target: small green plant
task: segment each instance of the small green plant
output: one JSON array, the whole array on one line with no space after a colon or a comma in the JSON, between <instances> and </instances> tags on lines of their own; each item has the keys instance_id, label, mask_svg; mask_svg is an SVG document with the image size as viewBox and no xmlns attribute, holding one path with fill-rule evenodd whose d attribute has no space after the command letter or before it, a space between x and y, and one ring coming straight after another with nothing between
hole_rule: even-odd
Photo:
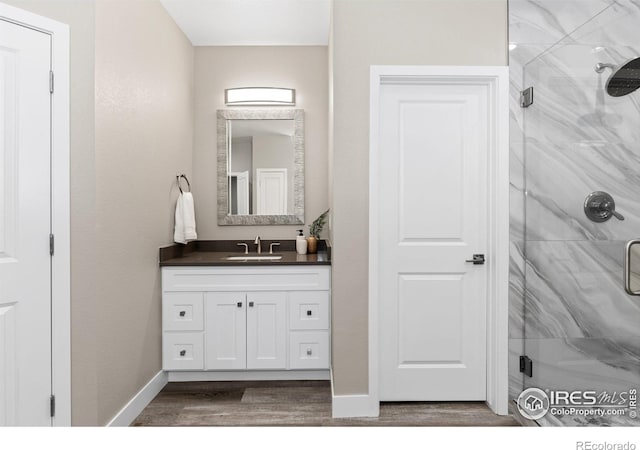
<instances>
[{"instance_id":1,"label":"small green plant","mask_svg":"<svg viewBox=\"0 0 640 450\"><path fill-rule=\"evenodd\" d=\"M320 234L321 233L326 222L327 214L329 213L329 209L323 213L309 225L309 235L314 237L319 238Z\"/></svg>"}]
</instances>

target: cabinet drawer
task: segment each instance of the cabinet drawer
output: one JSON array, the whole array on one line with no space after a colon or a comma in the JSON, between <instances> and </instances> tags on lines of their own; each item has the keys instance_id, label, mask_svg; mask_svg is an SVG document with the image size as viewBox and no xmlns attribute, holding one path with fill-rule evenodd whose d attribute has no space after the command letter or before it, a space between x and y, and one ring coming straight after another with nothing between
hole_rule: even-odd
<instances>
[{"instance_id":1,"label":"cabinet drawer","mask_svg":"<svg viewBox=\"0 0 640 450\"><path fill-rule=\"evenodd\" d=\"M162 285L164 293L169 292L238 291L242 292L253 291L289 291L330 290L330 266L283 266L275 267L271 266L259 267L204 267L162 267Z\"/></svg>"},{"instance_id":2,"label":"cabinet drawer","mask_svg":"<svg viewBox=\"0 0 640 450\"><path fill-rule=\"evenodd\" d=\"M186 292L188 293L165 293L163 300L163 329L166 331L203 331L203 294L198 292L194 293Z\"/></svg>"},{"instance_id":3,"label":"cabinet drawer","mask_svg":"<svg viewBox=\"0 0 640 450\"><path fill-rule=\"evenodd\" d=\"M289 363L290 369L325 369L329 368L329 338L328 331L300 331L290 333Z\"/></svg>"},{"instance_id":4,"label":"cabinet drawer","mask_svg":"<svg viewBox=\"0 0 640 450\"><path fill-rule=\"evenodd\" d=\"M185 333L167 332L163 334L163 370L200 370L204 369L203 345L203 333L199 332Z\"/></svg>"},{"instance_id":5,"label":"cabinet drawer","mask_svg":"<svg viewBox=\"0 0 640 450\"><path fill-rule=\"evenodd\" d=\"M295 330L324 330L328 329L329 319L329 295L328 291L307 291L305 292L291 292L289 300L289 321L290 329Z\"/></svg>"}]
</instances>

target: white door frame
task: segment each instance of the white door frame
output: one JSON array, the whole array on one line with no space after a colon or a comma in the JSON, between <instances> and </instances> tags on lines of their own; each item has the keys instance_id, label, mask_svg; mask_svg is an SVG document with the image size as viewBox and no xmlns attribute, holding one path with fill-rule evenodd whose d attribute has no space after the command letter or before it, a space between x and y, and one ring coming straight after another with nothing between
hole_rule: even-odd
<instances>
[{"instance_id":1,"label":"white door frame","mask_svg":"<svg viewBox=\"0 0 640 450\"><path fill-rule=\"evenodd\" d=\"M43 32L51 35L52 45L51 52L55 86L51 104L52 135L51 146L51 174L51 205L52 213L51 220L52 232L55 237L55 252L52 258L52 386L56 401L56 409L53 424L57 426L71 426L71 420L70 294L70 224L69 191L69 29L68 25L10 6L0 3L0 19Z\"/></svg>"},{"instance_id":2,"label":"white door frame","mask_svg":"<svg viewBox=\"0 0 640 450\"><path fill-rule=\"evenodd\" d=\"M489 210L487 261L488 278L487 283L487 404L496 414L508 415L508 281L509 259L509 194L508 99L508 67L502 66L371 66L370 77L370 135L369 224L369 315L368 319L369 339L369 385L368 402L359 402L360 408L356 415L379 416L379 312L379 297L378 286L379 260L375 257L379 252L378 236L379 194L378 174L381 169L378 165L379 145L379 102L381 85L387 82L410 82L427 83L431 81L441 83L471 82L485 85L492 91L489 97L491 102L489 114L490 132L488 180Z\"/></svg>"}]
</instances>

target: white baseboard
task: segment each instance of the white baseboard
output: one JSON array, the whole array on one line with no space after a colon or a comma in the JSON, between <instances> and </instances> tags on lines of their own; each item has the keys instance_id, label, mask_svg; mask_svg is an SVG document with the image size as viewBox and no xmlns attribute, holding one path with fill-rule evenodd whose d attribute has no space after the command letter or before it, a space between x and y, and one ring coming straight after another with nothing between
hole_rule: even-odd
<instances>
[{"instance_id":1,"label":"white baseboard","mask_svg":"<svg viewBox=\"0 0 640 450\"><path fill-rule=\"evenodd\" d=\"M360 395L341 395L332 397L332 418L365 417L379 417L379 408L377 405L373 405L368 394L364 394Z\"/></svg>"},{"instance_id":2,"label":"white baseboard","mask_svg":"<svg viewBox=\"0 0 640 450\"><path fill-rule=\"evenodd\" d=\"M161 370L117 413L107 425L107 427L125 426L129 426L135 419L163 388L168 382L168 378L167 373Z\"/></svg>"},{"instance_id":3,"label":"white baseboard","mask_svg":"<svg viewBox=\"0 0 640 450\"><path fill-rule=\"evenodd\" d=\"M367 394L339 395L335 394L334 389L333 372L331 372L332 407L332 418L339 418L366 417L379 417L379 403L375 401Z\"/></svg>"},{"instance_id":4,"label":"white baseboard","mask_svg":"<svg viewBox=\"0 0 640 450\"><path fill-rule=\"evenodd\" d=\"M168 371L168 382L210 381L232 381L275 380L330 380L330 374L328 370L301 370L279 371L250 371Z\"/></svg>"}]
</instances>

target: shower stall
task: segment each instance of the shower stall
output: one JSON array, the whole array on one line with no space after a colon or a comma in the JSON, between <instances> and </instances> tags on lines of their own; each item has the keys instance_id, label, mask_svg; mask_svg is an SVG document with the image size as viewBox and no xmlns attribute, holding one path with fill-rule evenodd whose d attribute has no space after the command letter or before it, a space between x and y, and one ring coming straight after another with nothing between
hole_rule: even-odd
<instances>
[{"instance_id":1,"label":"shower stall","mask_svg":"<svg viewBox=\"0 0 640 450\"><path fill-rule=\"evenodd\" d=\"M635 281L634 274L640 270L631 256L631 277L624 277L626 243L640 237L640 89L640 23L640 0L509 0L509 13L511 94L510 113L511 240L510 245L510 399L515 412L522 393L536 387L548 400L541 413L533 417L540 425L640 425L635 396L640 387L640 297L627 293L637 290L624 284Z\"/></svg>"}]
</instances>

